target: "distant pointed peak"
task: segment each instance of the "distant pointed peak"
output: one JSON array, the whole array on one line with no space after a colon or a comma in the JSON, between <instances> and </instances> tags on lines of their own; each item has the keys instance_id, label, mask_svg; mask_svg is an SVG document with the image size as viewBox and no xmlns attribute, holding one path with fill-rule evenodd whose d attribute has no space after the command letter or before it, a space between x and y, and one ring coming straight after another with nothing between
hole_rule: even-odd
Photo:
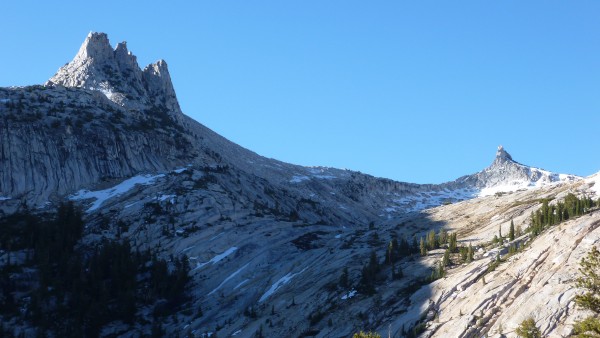
<instances>
[{"instance_id":1,"label":"distant pointed peak","mask_svg":"<svg viewBox=\"0 0 600 338\"><path fill-rule=\"evenodd\" d=\"M506 151L502 145L499 145L496 154L496 160L507 161L505 160L513 161L512 156Z\"/></svg>"},{"instance_id":2,"label":"distant pointed peak","mask_svg":"<svg viewBox=\"0 0 600 338\"><path fill-rule=\"evenodd\" d=\"M130 54L132 53L128 51L127 46L127 42L125 41L118 43L115 49L115 52L118 53Z\"/></svg>"},{"instance_id":3,"label":"distant pointed peak","mask_svg":"<svg viewBox=\"0 0 600 338\"><path fill-rule=\"evenodd\" d=\"M165 60L161 59L156 62L148 65L144 68L143 72L148 73L152 73L158 75L162 75L166 73L167 76L168 74L168 66Z\"/></svg>"},{"instance_id":4,"label":"distant pointed peak","mask_svg":"<svg viewBox=\"0 0 600 338\"><path fill-rule=\"evenodd\" d=\"M81 46L76 58L85 59L91 58L93 59L98 58L102 58L111 57L113 50L111 46L106 33L90 32Z\"/></svg>"}]
</instances>

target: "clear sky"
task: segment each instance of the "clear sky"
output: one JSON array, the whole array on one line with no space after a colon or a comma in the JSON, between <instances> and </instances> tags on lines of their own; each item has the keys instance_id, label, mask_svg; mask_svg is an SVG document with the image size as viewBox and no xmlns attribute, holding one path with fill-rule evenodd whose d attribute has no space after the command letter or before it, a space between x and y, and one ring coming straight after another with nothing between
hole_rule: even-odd
<instances>
[{"instance_id":1,"label":"clear sky","mask_svg":"<svg viewBox=\"0 0 600 338\"><path fill-rule=\"evenodd\" d=\"M264 156L304 165L321 165L358 170L372 175L419 183L439 183L478 171L490 164L500 143L520 162L558 172L588 175L600 170L600 1L325 1L321 0L259 1L16 1L3 2L0 18L0 86L44 83L58 68L72 59L90 30L106 32L113 45L126 39L129 49L137 56L141 67L162 58L167 61L184 112L229 139Z\"/></svg>"}]
</instances>

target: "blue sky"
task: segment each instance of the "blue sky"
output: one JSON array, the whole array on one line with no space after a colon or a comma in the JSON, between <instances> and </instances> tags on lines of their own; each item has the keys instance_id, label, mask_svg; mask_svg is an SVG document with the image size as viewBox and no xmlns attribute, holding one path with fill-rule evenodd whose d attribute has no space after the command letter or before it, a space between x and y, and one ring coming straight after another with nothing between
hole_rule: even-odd
<instances>
[{"instance_id":1,"label":"blue sky","mask_svg":"<svg viewBox=\"0 0 600 338\"><path fill-rule=\"evenodd\" d=\"M264 156L304 165L323 165L358 170L372 175L419 183L438 183L481 170L490 164L500 143L520 162L558 172L588 175L600 170L599 142L600 120L600 1L411 1L171 1L106 1L91 4L72 1L11 1L4 4L0 24L0 86L42 83L64 64L72 59L89 31L106 31L112 44L125 40L142 67L161 58L167 60L183 111L229 139Z\"/></svg>"}]
</instances>

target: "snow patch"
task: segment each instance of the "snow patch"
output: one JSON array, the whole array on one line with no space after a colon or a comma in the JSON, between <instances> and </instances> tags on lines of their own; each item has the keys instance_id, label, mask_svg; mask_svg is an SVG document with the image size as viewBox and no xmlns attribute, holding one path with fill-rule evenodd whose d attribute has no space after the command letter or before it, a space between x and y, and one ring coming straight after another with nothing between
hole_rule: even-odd
<instances>
[{"instance_id":1,"label":"snow patch","mask_svg":"<svg viewBox=\"0 0 600 338\"><path fill-rule=\"evenodd\" d=\"M222 232L209 239L209 241L212 241L221 236L226 232Z\"/></svg>"},{"instance_id":2,"label":"snow patch","mask_svg":"<svg viewBox=\"0 0 600 338\"><path fill-rule=\"evenodd\" d=\"M330 180L338 178L336 176L328 175L314 175L312 176L318 179Z\"/></svg>"},{"instance_id":3,"label":"snow patch","mask_svg":"<svg viewBox=\"0 0 600 338\"><path fill-rule=\"evenodd\" d=\"M287 274L281 278L275 283L260 297L259 302L260 303L261 303L269 297L280 288L291 281L292 278L299 274L300 274L306 270L306 268L305 268L299 272L294 274L290 273Z\"/></svg>"},{"instance_id":4,"label":"snow patch","mask_svg":"<svg viewBox=\"0 0 600 338\"><path fill-rule=\"evenodd\" d=\"M209 296L211 295L221 288L221 287L247 267L250 263L248 263L233 273L224 280L213 290L208 294Z\"/></svg>"},{"instance_id":5,"label":"snow patch","mask_svg":"<svg viewBox=\"0 0 600 338\"><path fill-rule=\"evenodd\" d=\"M236 290L249 281L249 279L246 279L244 280L234 287L234 290Z\"/></svg>"},{"instance_id":6,"label":"snow patch","mask_svg":"<svg viewBox=\"0 0 600 338\"><path fill-rule=\"evenodd\" d=\"M10 99L0 99L0 103L6 103L10 102Z\"/></svg>"},{"instance_id":7,"label":"snow patch","mask_svg":"<svg viewBox=\"0 0 600 338\"><path fill-rule=\"evenodd\" d=\"M300 183L307 180L310 180L310 177L306 176L295 176L297 175L293 176L291 180L290 179L290 183Z\"/></svg>"},{"instance_id":8,"label":"snow patch","mask_svg":"<svg viewBox=\"0 0 600 338\"><path fill-rule=\"evenodd\" d=\"M82 200L95 199L91 206L87 210L88 213L98 209L106 200L126 193L137 185L148 185L153 184L156 179L165 176L164 174L153 175L147 174L145 175L140 175L130 178L111 188L97 191L81 190L70 196L69 197L70 200L78 201Z\"/></svg>"},{"instance_id":9,"label":"snow patch","mask_svg":"<svg viewBox=\"0 0 600 338\"><path fill-rule=\"evenodd\" d=\"M241 333L242 331L243 330L238 330L234 332L234 334L233 332L231 336L235 336Z\"/></svg>"},{"instance_id":10,"label":"snow patch","mask_svg":"<svg viewBox=\"0 0 600 338\"><path fill-rule=\"evenodd\" d=\"M136 201L136 202L129 204L125 205L124 208L125 209L129 208L135 205L140 203L142 201Z\"/></svg>"},{"instance_id":11,"label":"snow patch","mask_svg":"<svg viewBox=\"0 0 600 338\"><path fill-rule=\"evenodd\" d=\"M596 196L600 195L600 172L597 173L585 179L585 181L588 185L592 185L589 190L593 192L597 195Z\"/></svg>"},{"instance_id":12,"label":"snow patch","mask_svg":"<svg viewBox=\"0 0 600 338\"><path fill-rule=\"evenodd\" d=\"M195 271L209 264L213 264L217 263L233 253L239 248L235 247L231 247L224 252L222 253L217 255L207 262L199 263L197 263L196 267L191 271ZM197 259L197 257L190 257L190 259Z\"/></svg>"},{"instance_id":13,"label":"snow patch","mask_svg":"<svg viewBox=\"0 0 600 338\"><path fill-rule=\"evenodd\" d=\"M179 174L187 170L189 168L185 167L183 168L176 169L171 172L178 174Z\"/></svg>"},{"instance_id":14,"label":"snow patch","mask_svg":"<svg viewBox=\"0 0 600 338\"><path fill-rule=\"evenodd\" d=\"M158 197L157 198L158 201L164 201L168 199L170 199L170 203L173 204L175 203L175 197L177 197L177 195L171 194L169 195L162 195Z\"/></svg>"},{"instance_id":15,"label":"snow patch","mask_svg":"<svg viewBox=\"0 0 600 338\"><path fill-rule=\"evenodd\" d=\"M331 172L330 168L320 167L313 167L307 169L311 176L318 179L322 179L326 180L337 179L338 177L334 175L331 174Z\"/></svg>"},{"instance_id":16,"label":"snow patch","mask_svg":"<svg viewBox=\"0 0 600 338\"><path fill-rule=\"evenodd\" d=\"M341 299L344 300L350 299L354 297L356 295L357 291L354 289L352 289L352 290L342 296Z\"/></svg>"},{"instance_id":17,"label":"snow patch","mask_svg":"<svg viewBox=\"0 0 600 338\"><path fill-rule=\"evenodd\" d=\"M12 198L10 197L0 196L0 201L9 200Z\"/></svg>"}]
</instances>

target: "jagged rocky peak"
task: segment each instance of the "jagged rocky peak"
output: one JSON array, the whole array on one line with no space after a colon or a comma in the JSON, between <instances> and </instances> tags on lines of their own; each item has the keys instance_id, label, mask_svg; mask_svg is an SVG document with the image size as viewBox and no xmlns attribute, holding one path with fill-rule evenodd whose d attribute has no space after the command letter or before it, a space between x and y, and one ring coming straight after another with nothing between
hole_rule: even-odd
<instances>
[{"instance_id":1,"label":"jagged rocky peak","mask_svg":"<svg viewBox=\"0 0 600 338\"><path fill-rule=\"evenodd\" d=\"M77 60L81 62L85 62L86 60L101 59L107 59L112 57L113 51L110 45L107 35L104 33L91 33L87 37L75 58Z\"/></svg>"},{"instance_id":2,"label":"jagged rocky peak","mask_svg":"<svg viewBox=\"0 0 600 338\"><path fill-rule=\"evenodd\" d=\"M155 63L146 66L143 71L143 77L146 88L150 98L154 99L156 104L164 103L169 109L178 111L180 109L174 88L171 79L166 61L161 59Z\"/></svg>"},{"instance_id":3,"label":"jagged rocky peak","mask_svg":"<svg viewBox=\"0 0 600 338\"><path fill-rule=\"evenodd\" d=\"M509 161L514 162L511 155L506 151L502 145L500 145L496 153L496 157L495 160L498 161Z\"/></svg>"},{"instance_id":4,"label":"jagged rocky peak","mask_svg":"<svg viewBox=\"0 0 600 338\"><path fill-rule=\"evenodd\" d=\"M106 33L91 32L89 33L74 59L66 65L60 68L56 74L48 81L48 85L54 84L69 87L77 87L101 91L112 101L128 108L142 109L147 105L162 104L172 111L180 112L179 107L166 62L162 60L148 66L142 72L137 61L137 57L128 50L126 42L118 43L114 50L111 46Z\"/></svg>"}]
</instances>

